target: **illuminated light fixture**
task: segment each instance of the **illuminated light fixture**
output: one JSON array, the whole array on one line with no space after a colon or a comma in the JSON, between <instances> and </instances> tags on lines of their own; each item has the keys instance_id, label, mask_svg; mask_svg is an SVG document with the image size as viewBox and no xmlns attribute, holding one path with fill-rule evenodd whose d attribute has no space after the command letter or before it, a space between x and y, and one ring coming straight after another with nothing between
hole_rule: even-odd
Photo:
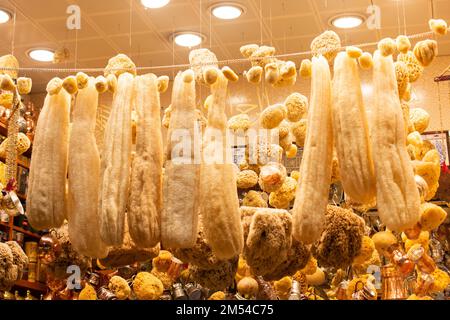
<instances>
[{"instance_id":1,"label":"illuminated light fixture","mask_svg":"<svg viewBox=\"0 0 450 320\"><path fill-rule=\"evenodd\" d=\"M2 24L6 23L10 20L12 16L11 13L4 9L0 9L0 24Z\"/></svg>"},{"instance_id":2,"label":"illuminated light fixture","mask_svg":"<svg viewBox=\"0 0 450 320\"><path fill-rule=\"evenodd\" d=\"M216 4L211 7L210 8L211 13L217 18L225 20L231 20L239 18L244 12L245 10L243 6L239 4L230 2L225 2L227 3L222 3Z\"/></svg>"},{"instance_id":3,"label":"illuminated light fixture","mask_svg":"<svg viewBox=\"0 0 450 320\"><path fill-rule=\"evenodd\" d=\"M171 1L169 0L141 0L142 5L147 8L152 9L160 8L165 6Z\"/></svg>"},{"instance_id":4,"label":"illuminated light fixture","mask_svg":"<svg viewBox=\"0 0 450 320\"><path fill-rule=\"evenodd\" d=\"M54 59L54 51L47 49L33 49L29 51L28 54L30 58L36 61L43 62L52 62Z\"/></svg>"},{"instance_id":5,"label":"illuminated light fixture","mask_svg":"<svg viewBox=\"0 0 450 320\"><path fill-rule=\"evenodd\" d=\"M195 47L199 45L203 42L205 38L202 34L194 32L180 32L182 33L177 33L173 35L173 40L177 45L190 48Z\"/></svg>"},{"instance_id":6,"label":"illuminated light fixture","mask_svg":"<svg viewBox=\"0 0 450 320\"><path fill-rule=\"evenodd\" d=\"M344 29L348 29L355 28L361 25L365 21L365 17L361 15L357 14L343 14L345 15L340 15L332 17L330 20L330 24L335 27L337 28Z\"/></svg>"}]
</instances>

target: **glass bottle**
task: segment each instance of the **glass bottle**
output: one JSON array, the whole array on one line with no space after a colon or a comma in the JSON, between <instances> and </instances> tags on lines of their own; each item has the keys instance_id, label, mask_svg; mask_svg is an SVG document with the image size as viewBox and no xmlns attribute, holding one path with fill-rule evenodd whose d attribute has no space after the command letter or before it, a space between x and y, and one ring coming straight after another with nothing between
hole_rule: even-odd
<instances>
[{"instance_id":1,"label":"glass bottle","mask_svg":"<svg viewBox=\"0 0 450 320\"><path fill-rule=\"evenodd\" d=\"M399 271L401 275L405 277L411 273L412 272L413 272L415 266L414 262L409 259L402 249L399 244L395 244L390 246L387 250L388 256L390 260L396 267Z\"/></svg>"},{"instance_id":2,"label":"glass bottle","mask_svg":"<svg viewBox=\"0 0 450 320\"><path fill-rule=\"evenodd\" d=\"M415 291L416 296L424 296L428 294L432 288L432 287L434 283L434 279L431 275L424 273L422 273L418 279Z\"/></svg>"},{"instance_id":3,"label":"glass bottle","mask_svg":"<svg viewBox=\"0 0 450 320\"><path fill-rule=\"evenodd\" d=\"M436 265L432 258L426 253L422 245L417 247L412 247L408 252L408 258L413 261L421 272L430 274L436 269Z\"/></svg>"}]
</instances>

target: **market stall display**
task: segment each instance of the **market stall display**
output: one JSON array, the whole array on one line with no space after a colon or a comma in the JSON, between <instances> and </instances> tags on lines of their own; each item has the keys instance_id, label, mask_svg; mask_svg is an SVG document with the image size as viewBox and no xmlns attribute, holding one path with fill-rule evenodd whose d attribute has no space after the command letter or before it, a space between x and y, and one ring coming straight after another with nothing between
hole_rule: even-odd
<instances>
[{"instance_id":1,"label":"market stall display","mask_svg":"<svg viewBox=\"0 0 450 320\"><path fill-rule=\"evenodd\" d=\"M18 292L11 291L23 281L41 283L42 300L349 300L409 300L446 299L450 285L449 202L436 202L442 170L448 170L437 147L422 136L430 126L432 115L422 108L410 108L412 86L435 60L438 52L437 36L447 34L448 26L444 20L430 19L430 31L412 46L413 35L382 39L369 50L367 45L343 46L338 33L328 30L313 39L308 58L302 59L300 67L268 45L249 44L240 47L241 62L251 66L242 76L230 66L234 61L220 61L211 49L190 49L189 60L173 78L143 72L125 53L112 57L100 75L85 71L53 78L47 83L45 100L37 122L33 141L18 128L20 96L31 93L32 78L18 77L18 60L12 55L0 57L0 90L10 93L12 114L8 121L8 138L0 144L0 158L7 158L6 186L2 186L1 207L12 220L22 209L32 228L43 231L31 242L0 241L0 290L2 299L20 299ZM254 113L241 109L229 116L230 95L239 81L251 83L259 98ZM18 199L16 181L17 157L33 147L25 211ZM370 105L365 99L360 74L370 72L373 95ZM293 90L299 76L311 83L311 95ZM281 101L271 101L267 90L284 90ZM161 106L162 95L171 88L170 105ZM110 94L112 98L108 106L101 106L101 99ZM30 290L26 300L34 299Z\"/></svg>"}]
</instances>

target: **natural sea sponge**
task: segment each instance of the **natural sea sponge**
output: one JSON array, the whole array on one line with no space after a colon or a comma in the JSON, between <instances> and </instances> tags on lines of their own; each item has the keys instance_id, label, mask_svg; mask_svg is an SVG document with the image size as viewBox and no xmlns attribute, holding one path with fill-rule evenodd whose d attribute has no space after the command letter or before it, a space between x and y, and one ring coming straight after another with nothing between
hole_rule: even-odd
<instances>
[{"instance_id":1,"label":"natural sea sponge","mask_svg":"<svg viewBox=\"0 0 450 320\"><path fill-rule=\"evenodd\" d=\"M221 260L216 257L213 252L211 248L206 241L203 231L199 231L195 244L190 248L176 249L173 251L175 256L182 261L189 264L194 265L201 269L205 270L212 269L219 269L223 267L234 260L234 258L230 260Z\"/></svg>"},{"instance_id":2,"label":"natural sea sponge","mask_svg":"<svg viewBox=\"0 0 450 320\"><path fill-rule=\"evenodd\" d=\"M17 59L17 58L10 54L8 54L0 57L0 67L5 68L9 68L13 70L1 71L0 70L0 75L7 75L11 77L13 79L17 79L18 77L18 73L19 63Z\"/></svg>"},{"instance_id":3,"label":"natural sea sponge","mask_svg":"<svg viewBox=\"0 0 450 320\"><path fill-rule=\"evenodd\" d=\"M332 65L334 59L339 51L341 47L341 40L336 32L328 30L323 33L314 39L311 44L311 49L313 56L317 56L322 55L327 59L330 65Z\"/></svg>"},{"instance_id":4,"label":"natural sea sponge","mask_svg":"<svg viewBox=\"0 0 450 320\"><path fill-rule=\"evenodd\" d=\"M242 203L243 206L254 207L259 207L266 208L268 207L267 200L262 196L261 192L250 190L244 197Z\"/></svg>"},{"instance_id":5,"label":"natural sea sponge","mask_svg":"<svg viewBox=\"0 0 450 320\"><path fill-rule=\"evenodd\" d=\"M437 55L438 53L438 48L437 43L435 40L431 40L427 39L429 40L424 40L417 43L414 48L413 52L417 60L424 67L425 67L429 66Z\"/></svg>"},{"instance_id":6,"label":"natural sea sponge","mask_svg":"<svg viewBox=\"0 0 450 320\"><path fill-rule=\"evenodd\" d=\"M287 112L286 116L289 121L292 122L296 122L304 118L308 111L308 99L303 95L299 93L293 93L286 99L284 104L285 104Z\"/></svg>"},{"instance_id":7,"label":"natural sea sponge","mask_svg":"<svg viewBox=\"0 0 450 320\"><path fill-rule=\"evenodd\" d=\"M310 78L312 73L312 64L311 60L307 59L303 59L305 60L302 60L300 68L300 75L305 78Z\"/></svg>"},{"instance_id":8,"label":"natural sea sponge","mask_svg":"<svg viewBox=\"0 0 450 320\"><path fill-rule=\"evenodd\" d=\"M363 53L363 52L360 48L352 46L348 46L347 48L346 46L346 51L347 55L351 58L357 59L360 58Z\"/></svg>"},{"instance_id":9,"label":"natural sea sponge","mask_svg":"<svg viewBox=\"0 0 450 320\"><path fill-rule=\"evenodd\" d=\"M396 39L397 50L401 53L406 54L411 47L411 45L410 41L408 37L403 35L399 35Z\"/></svg>"},{"instance_id":10,"label":"natural sea sponge","mask_svg":"<svg viewBox=\"0 0 450 320\"><path fill-rule=\"evenodd\" d=\"M404 62L408 68L409 74L409 79L411 83L417 81L420 76L421 76L423 72L423 68L417 59L412 51L408 51L406 54L402 53L398 54L397 61L399 61Z\"/></svg>"},{"instance_id":11,"label":"natural sea sponge","mask_svg":"<svg viewBox=\"0 0 450 320\"><path fill-rule=\"evenodd\" d=\"M297 146L302 147L304 146L306 137L307 129L307 119L303 119L297 122L296 122L291 125L291 131L295 138L296 144Z\"/></svg>"},{"instance_id":12,"label":"natural sea sponge","mask_svg":"<svg viewBox=\"0 0 450 320\"><path fill-rule=\"evenodd\" d=\"M78 91L78 89L77 80L75 76L67 76L63 81L63 87L69 94L73 95L77 93Z\"/></svg>"},{"instance_id":13,"label":"natural sea sponge","mask_svg":"<svg viewBox=\"0 0 450 320\"><path fill-rule=\"evenodd\" d=\"M236 178L237 186L240 189L248 189L254 187L258 182L258 176L254 171L250 170L243 170L238 173Z\"/></svg>"},{"instance_id":14,"label":"natural sea sponge","mask_svg":"<svg viewBox=\"0 0 450 320\"><path fill-rule=\"evenodd\" d=\"M122 74L127 72L133 74L131 75L136 75L136 66L134 63L127 55L123 54L119 54L109 59L107 66L105 68L104 72L104 76L106 77L110 74L114 74L118 79L121 74Z\"/></svg>"},{"instance_id":15,"label":"natural sea sponge","mask_svg":"<svg viewBox=\"0 0 450 320\"><path fill-rule=\"evenodd\" d=\"M4 291L10 290L12 286L17 279L18 273L18 269L16 265L14 265L14 257L12 252L10 248L7 244L0 242L0 290L6 290Z\"/></svg>"},{"instance_id":16,"label":"natural sea sponge","mask_svg":"<svg viewBox=\"0 0 450 320\"><path fill-rule=\"evenodd\" d=\"M206 269L199 268L198 266L192 265L189 268L189 270L192 280L198 283L202 286L207 288L213 291L220 291L225 289L233 285L238 263L238 257L235 258L220 266L220 268Z\"/></svg>"},{"instance_id":17,"label":"natural sea sponge","mask_svg":"<svg viewBox=\"0 0 450 320\"><path fill-rule=\"evenodd\" d=\"M242 55L246 58L248 58L252 56L255 51L259 49L259 45L255 44L248 44L250 45L245 45L240 48L240 51Z\"/></svg>"},{"instance_id":18,"label":"natural sea sponge","mask_svg":"<svg viewBox=\"0 0 450 320\"><path fill-rule=\"evenodd\" d=\"M430 232L426 231L421 231L418 238L416 239L408 239L404 233L402 233L402 238L404 242L405 250L407 252L409 251L412 246L418 244L422 245L426 252L427 250L428 252L429 248Z\"/></svg>"},{"instance_id":19,"label":"natural sea sponge","mask_svg":"<svg viewBox=\"0 0 450 320\"><path fill-rule=\"evenodd\" d=\"M430 231L439 227L447 217L447 212L443 209L435 204L429 203L422 203L421 206L421 212L420 223L422 230L426 231Z\"/></svg>"},{"instance_id":20,"label":"natural sea sponge","mask_svg":"<svg viewBox=\"0 0 450 320\"><path fill-rule=\"evenodd\" d=\"M18 267L17 268L17 280L20 280L22 277L23 271L27 268L29 260L27 256L19 244L15 241L9 241L5 244L9 246L13 257L13 264Z\"/></svg>"},{"instance_id":21,"label":"natural sea sponge","mask_svg":"<svg viewBox=\"0 0 450 320\"><path fill-rule=\"evenodd\" d=\"M246 72L245 75L246 78L249 83L257 84L261 82L263 72L263 68L259 66L254 66Z\"/></svg>"},{"instance_id":22,"label":"natural sea sponge","mask_svg":"<svg viewBox=\"0 0 450 320\"><path fill-rule=\"evenodd\" d=\"M286 276L279 280L274 282L273 286L277 295L280 300L287 300L289 296L292 286L293 281L292 277L290 277Z\"/></svg>"},{"instance_id":23,"label":"natural sea sponge","mask_svg":"<svg viewBox=\"0 0 450 320\"><path fill-rule=\"evenodd\" d=\"M283 184L287 176L286 169L284 166L278 163L269 163L261 168L261 171L259 177L259 185L263 191L268 192L273 192L278 190Z\"/></svg>"},{"instance_id":24,"label":"natural sea sponge","mask_svg":"<svg viewBox=\"0 0 450 320\"><path fill-rule=\"evenodd\" d=\"M292 144L286 151L286 157L290 159L296 157L298 152L298 147L294 144Z\"/></svg>"},{"instance_id":25,"label":"natural sea sponge","mask_svg":"<svg viewBox=\"0 0 450 320\"><path fill-rule=\"evenodd\" d=\"M292 219L290 214L283 210L259 209L253 216L251 222L243 253L244 257L251 269L253 274L263 276L275 270L279 263L287 259L289 250L292 243Z\"/></svg>"},{"instance_id":26,"label":"natural sea sponge","mask_svg":"<svg viewBox=\"0 0 450 320\"><path fill-rule=\"evenodd\" d=\"M262 128L267 129L273 129L279 126L282 121L286 118L286 109L284 105L280 104L276 104L266 108L261 114L260 117L260 121Z\"/></svg>"},{"instance_id":27,"label":"natural sea sponge","mask_svg":"<svg viewBox=\"0 0 450 320\"><path fill-rule=\"evenodd\" d=\"M97 300L97 296L96 291L94 287L88 284L86 284L86 285L81 291L78 297L79 300Z\"/></svg>"},{"instance_id":28,"label":"natural sea sponge","mask_svg":"<svg viewBox=\"0 0 450 320\"><path fill-rule=\"evenodd\" d=\"M228 120L228 129L235 131L241 130L244 132L248 130L251 126L251 124L250 117L246 114L239 114L232 117Z\"/></svg>"},{"instance_id":29,"label":"natural sea sponge","mask_svg":"<svg viewBox=\"0 0 450 320\"><path fill-rule=\"evenodd\" d=\"M126 280L119 276L113 276L110 280L108 286L109 289L114 293L118 300L124 300L128 299L131 293L131 289Z\"/></svg>"},{"instance_id":30,"label":"natural sea sponge","mask_svg":"<svg viewBox=\"0 0 450 320\"><path fill-rule=\"evenodd\" d=\"M271 272L265 275L264 274L264 279L270 281L280 279L286 276L292 276L299 270L305 267L310 259L311 255L309 248L302 243L294 239L293 238L292 244L287 254L287 258L279 263L275 269Z\"/></svg>"},{"instance_id":31,"label":"natural sea sponge","mask_svg":"<svg viewBox=\"0 0 450 320\"><path fill-rule=\"evenodd\" d=\"M412 108L414 109L410 109L410 119L413 124L415 128L419 133L423 133L427 128L429 124L430 118L430 116L428 112L421 108Z\"/></svg>"},{"instance_id":32,"label":"natural sea sponge","mask_svg":"<svg viewBox=\"0 0 450 320\"><path fill-rule=\"evenodd\" d=\"M164 288L162 282L156 277L150 273L146 272L139 272L136 276L133 282L133 290L138 300L158 300L163 293Z\"/></svg>"},{"instance_id":33,"label":"natural sea sponge","mask_svg":"<svg viewBox=\"0 0 450 320\"><path fill-rule=\"evenodd\" d=\"M400 61L397 61L393 64L395 64L395 68L397 83L399 96L401 99L404 95L408 87L409 83L409 73L406 64Z\"/></svg>"},{"instance_id":34,"label":"natural sea sponge","mask_svg":"<svg viewBox=\"0 0 450 320\"><path fill-rule=\"evenodd\" d=\"M17 87L20 95L26 95L30 93L32 89L32 79L30 78L23 77L19 77L17 81Z\"/></svg>"},{"instance_id":35,"label":"natural sea sponge","mask_svg":"<svg viewBox=\"0 0 450 320\"><path fill-rule=\"evenodd\" d=\"M391 231L381 231L377 233L376 233L372 236L372 240L378 253L383 256L387 256L387 249L393 245L397 244L397 238L393 235Z\"/></svg>"},{"instance_id":36,"label":"natural sea sponge","mask_svg":"<svg viewBox=\"0 0 450 320\"><path fill-rule=\"evenodd\" d=\"M273 207L280 209L287 209L290 203L295 197L295 193L297 186L297 181L291 177L287 177L282 185L277 191L270 193L269 200L269 204Z\"/></svg>"},{"instance_id":37,"label":"natural sea sponge","mask_svg":"<svg viewBox=\"0 0 450 320\"><path fill-rule=\"evenodd\" d=\"M394 54L397 46L396 47L396 42L391 38L385 38L381 40L380 40L378 44L378 49L382 55L386 57L387 56Z\"/></svg>"},{"instance_id":38,"label":"natural sea sponge","mask_svg":"<svg viewBox=\"0 0 450 320\"><path fill-rule=\"evenodd\" d=\"M372 55L368 52L364 52L358 59L359 64L362 69L369 69L373 67L373 60Z\"/></svg>"},{"instance_id":39,"label":"natural sea sponge","mask_svg":"<svg viewBox=\"0 0 450 320\"><path fill-rule=\"evenodd\" d=\"M429 26L432 31L437 35L438 35L442 36L447 34L448 27L446 21L442 19L430 19L429 22Z\"/></svg>"},{"instance_id":40,"label":"natural sea sponge","mask_svg":"<svg viewBox=\"0 0 450 320\"><path fill-rule=\"evenodd\" d=\"M354 258L353 263L356 264L363 264L363 263L371 258L375 249L375 245L373 241L370 237L366 236L364 236L362 240L361 250L360 251L359 255Z\"/></svg>"},{"instance_id":41,"label":"natural sea sponge","mask_svg":"<svg viewBox=\"0 0 450 320\"><path fill-rule=\"evenodd\" d=\"M327 209L325 227L320 239L313 246L312 253L316 258L321 266L326 267L344 268L350 265L355 257L359 255L361 248L362 240L364 235L365 227L364 221L350 210L344 209L334 206L329 205Z\"/></svg>"}]
</instances>

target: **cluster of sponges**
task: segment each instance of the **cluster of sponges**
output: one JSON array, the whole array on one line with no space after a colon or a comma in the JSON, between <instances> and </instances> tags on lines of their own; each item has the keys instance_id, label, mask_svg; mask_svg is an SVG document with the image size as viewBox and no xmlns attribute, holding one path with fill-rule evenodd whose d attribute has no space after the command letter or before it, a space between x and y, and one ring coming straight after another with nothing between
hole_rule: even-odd
<instances>
[{"instance_id":1,"label":"cluster of sponges","mask_svg":"<svg viewBox=\"0 0 450 320\"><path fill-rule=\"evenodd\" d=\"M441 161L439 153L431 142L423 140L420 134L425 131L429 123L429 114L424 110L419 108L411 109L410 118L412 125L416 131L411 132L407 137L407 149L411 158L416 177L416 182L421 193L422 200L428 201L434 197L439 186L439 181L441 170ZM418 175L422 179L417 178Z\"/></svg>"},{"instance_id":2,"label":"cluster of sponges","mask_svg":"<svg viewBox=\"0 0 450 320\"><path fill-rule=\"evenodd\" d=\"M136 74L136 66L132 60L125 54L119 54L109 59L107 66L104 68L104 75L101 75L95 78L95 86L99 94L107 92L115 93L117 89L118 79L121 74L125 73L129 73L135 76ZM74 95L79 91L87 87L90 77L83 72L79 72L75 75L70 75L63 79L56 77L49 81L46 90L49 95L54 95L59 93L61 89L66 90L69 94ZM165 76L158 77L158 89L160 93L164 93L168 89L169 81L169 77ZM24 87L29 87L30 82L24 82Z\"/></svg>"},{"instance_id":3,"label":"cluster of sponges","mask_svg":"<svg viewBox=\"0 0 450 320\"><path fill-rule=\"evenodd\" d=\"M245 76L248 82L255 84L260 83L264 74L266 82L275 87L283 87L293 85L296 83L297 71L295 63L291 61L283 61L273 57L276 51L274 47L266 46L261 46L254 44L241 46L240 51L244 58L248 58L252 64L252 68L245 73Z\"/></svg>"},{"instance_id":4,"label":"cluster of sponges","mask_svg":"<svg viewBox=\"0 0 450 320\"><path fill-rule=\"evenodd\" d=\"M0 67L12 69L8 70L0 71L0 89L5 91L3 97L11 97L11 101L4 101L8 103L1 103L5 107L9 107L12 103L12 95L8 94L9 92L13 92L17 91L20 95L26 95L30 93L32 88L32 79L24 77L18 77L18 73L19 63L15 56L10 54L0 57ZM16 80L16 83L13 81Z\"/></svg>"},{"instance_id":5,"label":"cluster of sponges","mask_svg":"<svg viewBox=\"0 0 450 320\"><path fill-rule=\"evenodd\" d=\"M334 206L329 205L327 209L325 227L320 239L312 246L312 253L322 267L327 267L344 268L352 264L353 260L360 254L365 228L364 220L349 210Z\"/></svg>"},{"instance_id":6,"label":"cluster of sponges","mask_svg":"<svg viewBox=\"0 0 450 320\"><path fill-rule=\"evenodd\" d=\"M305 141L307 125L308 103L308 99L302 94L295 92L288 96L284 102L267 107L260 115L259 121L262 128L267 129L277 129L279 144L284 150L288 158L293 158L296 156L298 147L303 147ZM296 144L293 144L295 138Z\"/></svg>"},{"instance_id":7,"label":"cluster of sponges","mask_svg":"<svg viewBox=\"0 0 450 320\"><path fill-rule=\"evenodd\" d=\"M2 244L0 241L0 290L9 291L16 281L21 279L24 270L28 264L28 258L16 241L10 241Z\"/></svg>"}]
</instances>

